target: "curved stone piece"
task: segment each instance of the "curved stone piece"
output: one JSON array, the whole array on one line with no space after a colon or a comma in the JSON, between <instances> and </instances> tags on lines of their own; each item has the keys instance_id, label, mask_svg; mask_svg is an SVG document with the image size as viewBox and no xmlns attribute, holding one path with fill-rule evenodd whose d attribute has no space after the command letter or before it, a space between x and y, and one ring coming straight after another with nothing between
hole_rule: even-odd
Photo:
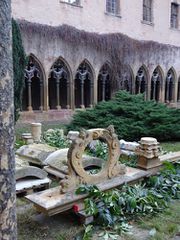
<instances>
[{"instance_id":1,"label":"curved stone piece","mask_svg":"<svg viewBox=\"0 0 180 240\"><path fill-rule=\"evenodd\" d=\"M28 161L24 160L24 159L17 155L15 155L15 168L25 167L29 166L29 165Z\"/></svg>"},{"instance_id":2,"label":"curved stone piece","mask_svg":"<svg viewBox=\"0 0 180 240\"><path fill-rule=\"evenodd\" d=\"M40 144L32 143L34 144L25 145L21 147L16 151L16 155L20 158L22 158L28 162L31 163L42 166L42 165L46 165L45 164L44 162L51 153L57 150L57 148L49 146L50 145L44 144Z\"/></svg>"},{"instance_id":3,"label":"curved stone piece","mask_svg":"<svg viewBox=\"0 0 180 240\"><path fill-rule=\"evenodd\" d=\"M48 156L44 162L44 164L49 166L65 174L68 174L68 161L67 157L68 151L70 149L66 148L64 149L60 149L52 153ZM82 158L82 163L84 168L92 166L101 167L104 161L103 159L90 156L86 155L83 155Z\"/></svg>"},{"instance_id":4,"label":"curved stone piece","mask_svg":"<svg viewBox=\"0 0 180 240\"><path fill-rule=\"evenodd\" d=\"M114 131L114 126L110 126L106 129L100 129L102 128L87 130L88 131L82 130L79 135L72 143L69 149L68 154L68 165L69 173L67 179L61 181L61 190L64 192L70 191L76 188L80 184L94 184L99 183L103 181L117 176L120 174L125 174L126 170L125 166L119 163L120 150L119 145L119 141ZM100 140L107 143L108 149L108 159L99 173L91 175L84 169L82 158L83 154L88 144L94 140Z\"/></svg>"},{"instance_id":5,"label":"curved stone piece","mask_svg":"<svg viewBox=\"0 0 180 240\"><path fill-rule=\"evenodd\" d=\"M65 164L67 167L67 158L68 148L63 148L65 149L61 149L57 150L49 155L45 160L44 163L46 165L48 165L57 169L61 169Z\"/></svg>"},{"instance_id":6,"label":"curved stone piece","mask_svg":"<svg viewBox=\"0 0 180 240\"><path fill-rule=\"evenodd\" d=\"M16 179L16 180L28 177L34 177L40 179L48 178L47 177L47 173L43 170L39 168L30 166L23 166L25 167L20 167L16 168L16 173L15 171Z\"/></svg>"}]
</instances>

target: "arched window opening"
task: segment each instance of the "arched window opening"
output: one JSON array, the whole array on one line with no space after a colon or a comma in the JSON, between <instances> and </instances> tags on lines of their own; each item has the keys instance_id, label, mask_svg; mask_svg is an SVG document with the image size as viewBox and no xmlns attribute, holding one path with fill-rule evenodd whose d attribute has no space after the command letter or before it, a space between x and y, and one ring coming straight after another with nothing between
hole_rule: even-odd
<instances>
[{"instance_id":1,"label":"arched window opening","mask_svg":"<svg viewBox=\"0 0 180 240\"><path fill-rule=\"evenodd\" d=\"M152 75L151 82L151 99L157 101L161 100L160 99L161 89L162 79L162 75L159 69L160 68L156 68L153 73Z\"/></svg>"},{"instance_id":2,"label":"arched window opening","mask_svg":"<svg viewBox=\"0 0 180 240\"><path fill-rule=\"evenodd\" d=\"M168 103L173 101L174 99L174 92L175 88L174 90L175 86L174 87L175 83L175 77L174 73L172 69L170 69L167 74L165 88L165 102Z\"/></svg>"},{"instance_id":3,"label":"arched window opening","mask_svg":"<svg viewBox=\"0 0 180 240\"><path fill-rule=\"evenodd\" d=\"M135 94L145 93L146 92L147 78L147 74L144 68L145 67L141 67L138 71L136 78L135 85Z\"/></svg>"},{"instance_id":4,"label":"arched window opening","mask_svg":"<svg viewBox=\"0 0 180 240\"><path fill-rule=\"evenodd\" d=\"M120 89L123 90L128 91L128 92L132 93L132 74L131 70L129 66L124 66L120 79Z\"/></svg>"},{"instance_id":5,"label":"arched window opening","mask_svg":"<svg viewBox=\"0 0 180 240\"><path fill-rule=\"evenodd\" d=\"M43 75L40 67L38 63L34 58L33 56L30 56L29 59L27 66L25 70L25 88L23 93L22 110L26 111L26 110L30 111L35 110L43 110Z\"/></svg>"},{"instance_id":6,"label":"arched window opening","mask_svg":"<svg viewBox=\"0 0 180 240\"><path fill-rule=\"evenodd\" d=\"M100 70L98 77L98 102L102 101L106 101L110 100L111 96L111 79L112 73L110 68L108 64L107 63L103 65Z\"/></svg>"},{"instance_id":7,"label":"arched window opening","mask_svg":"<svg viewBox=\"0 0 180 240\"><path fill-rule=\"evenodd\" d=\"M75 107L78 108L83 108L92 107L93 105L93 74L91 69L89 65L85 60L83 63L81 63L77 70L75 80Z\"/></svg>"},{"instance_id":8,"label":"arched window opening","mask_svg":"<svg viewBox=\"0 0 180 240\"><path fill-rule=\"evenodd\" d=\"M70 74L68 69L66 65L63 60L59 59L52 65L49 78L48 88L49 92L49 105L50 109L56 109L58 110L62 108L69 108L70 106Z\"/></svg>"}]
</instances>

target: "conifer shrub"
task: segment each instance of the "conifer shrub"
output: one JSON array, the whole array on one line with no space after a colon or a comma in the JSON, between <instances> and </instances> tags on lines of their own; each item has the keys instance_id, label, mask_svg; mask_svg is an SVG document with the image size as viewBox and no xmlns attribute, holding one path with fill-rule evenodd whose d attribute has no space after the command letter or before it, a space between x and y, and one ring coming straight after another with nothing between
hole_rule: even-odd
<instances>
[{"instance_id":1,"label":"conifer shrub","mask_svg":"<svg viewBox=\"0 0 180 240\"><path fill-rule=\"evenodd\" d=\"M110 125L114 125L116 133L118 134L119 139L124 139L130 141L138 140L142 137L148 136L157 138L159 142L160 141L174 140L180 140L180 110L166 107L164 104L153 101L145 101L143 94L136 95L132 95L127 92L123 91L119 91L111 101L105 102L101 102L96 105L94 109L90 109L83 111L77 111L73 117L73 119L68 126L68 130L75 130L97 128L105 128Z\"/></svg>"},{"instance_id":2,"label":"conifer shrub","mask_svg":"<svg viewBox=\"0 0 180 240\"><path fill-rule=\"evenodd\" d=\"M14 109L15 115L15 121L17 121L19 116L19 112L22 106L22 96L25 83L24 78L24 71L27 61L22 42L21 35L18 24L16 22L13 18L12 20L12 32L13 52L13 72L14 80L14 101L15 111Z\"/></svg>"}]
</instances>

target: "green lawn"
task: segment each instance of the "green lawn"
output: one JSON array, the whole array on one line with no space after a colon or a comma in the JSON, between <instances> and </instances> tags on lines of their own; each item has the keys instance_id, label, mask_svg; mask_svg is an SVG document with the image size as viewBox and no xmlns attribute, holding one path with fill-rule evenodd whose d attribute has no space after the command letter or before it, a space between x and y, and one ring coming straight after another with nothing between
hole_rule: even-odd
<instances>
[{"instance_id":1,"label":"green lawn","mask_svg":"<svg viewBox=\"0 0 180 240\"><path fill-rule=\"evenodd\" d=\"M142 218L139 222L138 220L138 225L140 228L149 230L149 231L153 229L155 234L155 235L150 238L152 240L168 240L175 236L177 234L179 237L180 235L180 200L175 200L177 201L172 201L169 208L168 208L161 213L160 212L157 216L151 217Z\"/></svg>"},{"instance_id":2,"label":"green lawn","mask_svg":"<svg viewBox=\"0 0 180 240\"><path fill-rule=\"evenodd\" d=\"M180 142L164 142L159 144L162 146L163 150L168 152L173 151L171 152L180 151Z\"/></svg>"}]
</instances>

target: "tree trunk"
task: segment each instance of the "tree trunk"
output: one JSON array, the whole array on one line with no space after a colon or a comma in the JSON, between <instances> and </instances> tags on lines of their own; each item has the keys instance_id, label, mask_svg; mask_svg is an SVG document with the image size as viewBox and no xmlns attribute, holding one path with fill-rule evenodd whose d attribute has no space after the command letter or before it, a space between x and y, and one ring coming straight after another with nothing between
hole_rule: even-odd
<instances>
[{"instance_id":1,"label":"tree trunk","mask_svg":"<svg viewBox=\"0 0 180 240\"><path fill-rule=\"evenodd\" d=\"M13 74L12 57L11 24L11 0L0 0L0 240L16 240L16 225L15 202L15 160L13 148L14 138L14 120L13 97Z\"/></svg>"}]
</instances>

